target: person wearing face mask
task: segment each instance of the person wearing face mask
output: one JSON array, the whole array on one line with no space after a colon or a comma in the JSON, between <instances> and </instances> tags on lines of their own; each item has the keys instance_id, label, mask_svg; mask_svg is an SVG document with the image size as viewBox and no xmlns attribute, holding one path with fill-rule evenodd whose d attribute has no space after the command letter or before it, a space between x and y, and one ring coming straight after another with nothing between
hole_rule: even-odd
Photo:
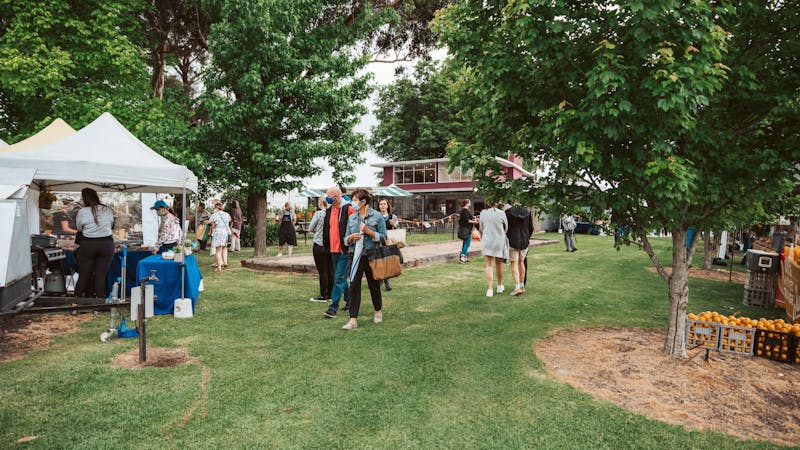
<instances>
[{"instance_id":1,"label":"person wearing face mask","mask_svg":"<svg viewBox=\"0 0 800 450\"><path fill-rule=\"evenodd\" d=\"M114 254L115 249L112 234L114 219L113 210L100 202L99 196L95 190L85 187L81 192L82 203L85 207L80 210L76 216L76 229L82 235L76 257L79 275L74 294L78 297L105 297L107 288L106 281L108 269Z\"/></svg>"},{"instance_id":2,"label":"person wearing face mask","mask_svg":"<svg viewBox=\"0 0 800 450\"><path fill-rule=\"evenodd\" d=\"M359 206L356 213L349 216L345 240L350 246L351 253L357 249L356 245L358 241L363 240L360 258L353 254L357 261L357 265L354 269L355 273L351 275L349 320L341 329L350 330L357 328L357 319L361 302L361 283L362 277L366 276L375 313L373 321L377 324L382 322L382 303L381 282L374 279L366 254L380 244L381 240L386 238L386 224L382 214L369 206L371 198L370 194L367 190L359 188L353 192L353 202Z\"/></svg>"},{"instance_id":3,"label":"person wearing face mask","mask_svg":"<svg viewBox=\"0 0 800 450\"><path fill-rule=\"evenodd\" d=\"M155 210L159 217L159 228L157 241L151 253L160 254L174 249L174 246L180 242L182 234L178 217L172 212L166 202L162 200L158 200L150 209Z\"/></svg>"},{"instance_id":4,"label":"person wearing face mask","mask_svg":"<svg viewBox=\"0 0 800 450\"><path fill-rule=\"evenodd\" d=\"M326 252L330 253L334 270L334 281L331 293L331 303L329 307L322 315L326 318L336 318L341 298L345 298L345 309L349 309L349 303L347 279L351 261L347 245L344 239L349 216L355 211L350 203L345 203L341 189L337 186L332 186L327 191L326 203L330 205L326 210L323 225L323 245Z\"/></svg>"},{"instance_id":5,"label":"person wearing face mask","mask_svg":"<svg viewBox=\"0 0 800 450\"><path fill-rule=\"evenodd\" d=\"M292 255L293 247L297 245L295 223L296 225L296 216L289 202L286 202L281 213L279 233L279 250L277 256L279 257L283 255L283 248L286 244L288 248L288 256Z\"/></svg>"}]
</instances>

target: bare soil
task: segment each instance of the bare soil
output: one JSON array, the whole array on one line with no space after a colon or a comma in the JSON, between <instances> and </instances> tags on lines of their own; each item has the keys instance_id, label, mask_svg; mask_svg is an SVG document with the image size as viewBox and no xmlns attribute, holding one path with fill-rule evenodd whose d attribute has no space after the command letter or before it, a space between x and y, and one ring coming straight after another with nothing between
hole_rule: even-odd
<instances>
[{"instance_id":1,"label":"bare soil","mask_svg":"<svg viewBox=\"0 0 800 450\"><path fill-rule=\"evenodd\" d=\"M718 281L727 281L731 280L735 283L744 284L746 280L746 273L733 271L714 269L706 269L690 267L689 277L700 278ZM649 267L646 269L652 272L656 272L656 267ZM665 267L667 273L671 274L671 267Z\"/></svg>"},{"instance_id":2,"label":"bare soil","mask_svg":"<svg viewBox=\"0 0 800 450\"><path fill-rule=\"evenodd\" d=\"M742 438L762 440L782 445L800 445L800 367L760 358L710 351L710 361L704 361L705 350L691 350L689 359L668 356L661 351L666 334L652 330L602 327L574 330L562 330L537 343L534 350L552 376L594 396L611 402L651 418L697 430L713 430ZM583 345L563 345L564 340L572 341L579 334Z\"/></svg>"},{"instance_id":3,"label":"bare soil","mask_svg":"<svg viewBox=\"0 0 800 450\"><path fill-rule=\"evenodd\" d=\"M142 365L139 364L139 350L138 347L119 355L112 361L112 366L129 369L140 369L144 367L173 367L189 363L196 361L196 358L190 357L186 350L181 348L171 349L156 347L147 347L146 352L146 357L147 361Z\"/></svg>"},{"instance_id":4,"label":"bare soil","mask_svg":"<svg viewBox=\"0 0 800 450\"><path fill-rule=\"evenodd\" d=\"M49 347L52 338L57 335L75 332L80 324L94 318L94 313L82 313L81 314L21 315L0 317L0 363L16 360L31 351Z\"/></svg>"}]
</instances>

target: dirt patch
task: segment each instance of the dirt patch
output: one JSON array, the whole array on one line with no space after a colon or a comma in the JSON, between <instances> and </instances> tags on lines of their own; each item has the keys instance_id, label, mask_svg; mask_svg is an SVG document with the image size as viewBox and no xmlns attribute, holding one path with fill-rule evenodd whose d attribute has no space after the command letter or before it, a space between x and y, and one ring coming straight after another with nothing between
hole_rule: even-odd
<instances>
[{"instance_id":1,"label":"dirt patch","mask_svg":"<svg viewBox=\"0 0 800 450\"><path fill-rule=\"evenodd\" d=\"M146 352L147 360L144 365L140 365L138 361L139 355L139 349L137 347L116 357L112 362L112 366L129 369L140 369L144 367L173 367L193 362L198 360L190 356L185 349L170 349L155 347L148 347Z\"/></svg>"},{"instance_id":2,"label":"dirt patch","mask_svg":"<svg viewBox=\"0 0 800 450\"><path fill-rule=\"evenodd\" d=\"M0 317L0 363L19 359L32 350L37 350L49 347L52 339L56 335L72 333L77 331L79 325L94 318L94 314L90 313L73 314L28 315L6 316Z\"/></svg>"},{"instance_id":3,"label":"dirt patch","mask_svg":"<svg viewBox=\"0 0 800 450\"><path fill-rule=\"evenodd\" d=\"M735 283L744 284L746 280L746 273L734 271L730 272L726 270L712 269L690 268L689 277L700 278L718 281L729 281L729 279ZM656 272L656 267L649 267L646 269L652 272ZM668 274L671 274L671 267L665 267Z\"/></svg>"},{"instance_id":4,"label":"dirt patch","mask_svg":"<svg viewBox=\"0 0 800 450\"><path fill-rule=\"evenodd\" d=\"M764 440L783 445L800 445L800 370L796 367L764 359L710 351L710 362L703 361L704 350L690 351L691 360L671 357L661 351L665 337L664 333L640 329L590 328L558 332L535 345L536 355L544 362L550 375L581 390L657 420L701 430L709 429L743 438ZM582 345L563 345L564 340L573 341L579 332Z\"/></svg>"}]
</instances>

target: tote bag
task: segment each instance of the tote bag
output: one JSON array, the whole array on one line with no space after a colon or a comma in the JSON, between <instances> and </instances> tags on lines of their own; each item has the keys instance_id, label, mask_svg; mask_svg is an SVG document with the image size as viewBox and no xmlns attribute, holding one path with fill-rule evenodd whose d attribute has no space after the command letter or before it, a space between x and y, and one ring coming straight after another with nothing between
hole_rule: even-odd
<instances>
[{"instance_id":1,"label":"tote bag","mask_svg":"<svg viewBox=\"0 0 800 450\"><path fill-rule=\"evenodd\" d=\"M399 248L395 245L381 245L372 249L367 255L369 265L374 279L379 281L396 277L402 273L401 257Z\"/></svg>"}]
</instances>

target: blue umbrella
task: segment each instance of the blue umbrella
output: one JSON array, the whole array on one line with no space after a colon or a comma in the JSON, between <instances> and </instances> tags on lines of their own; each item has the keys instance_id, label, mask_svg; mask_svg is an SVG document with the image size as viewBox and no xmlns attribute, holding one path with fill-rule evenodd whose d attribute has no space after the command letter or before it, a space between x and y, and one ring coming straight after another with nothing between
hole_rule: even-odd
<instances>
[{"instance_id":1,"label":"blue umbrella","mask_svg":"<svg viewBox=\"0 0 800 450\"><path fill-rule=\"evenodd\" d=\"M362 237L356 242L355 249L353 253L353 258L349 280L352 282L355 276L361 256L363 249L365 236L362 233Z\"/></svg>"}]
</instances>

